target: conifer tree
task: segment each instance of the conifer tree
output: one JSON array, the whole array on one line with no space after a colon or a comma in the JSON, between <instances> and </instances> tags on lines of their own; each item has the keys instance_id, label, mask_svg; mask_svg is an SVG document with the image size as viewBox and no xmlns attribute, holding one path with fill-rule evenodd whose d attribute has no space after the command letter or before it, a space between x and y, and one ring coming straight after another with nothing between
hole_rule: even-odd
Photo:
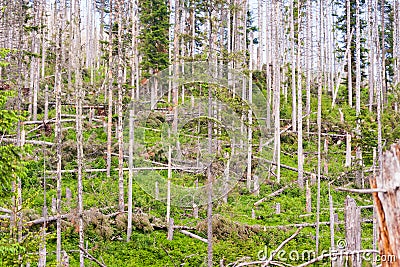
<instances>
[{"instance_id":1,"label":"conifer tree","mask_svg":"<svg viewBox=\"0 0 400 267\"><path fill-rule=\"evenodd\" d=\"M139 34L139 50L142 56L141 65L143 76L148 77L152 74L164 69L168 66L169 61L168 56L168 46L169 42L168 38L169 22L168 2L164 0L138 0L139 9L139 13L141 26L141 30Z\"/></svg>"},{"instance_id":2,"label":"conifer tree","mask_svg":"<svg viewBox=\"0 0 400 267\"><path fill-rule=\"evenodd\" d=\"M357 2L359 2L359 20L361 34L360 43L360 67L361 79L366 78L366 67L368 63L367 54L366 40L363 33L366 27L366 21L362 18L366 8L365 0L355 1L357 0L344 1L340 0L335 2L337 9L335 16L337 16L337 22L335 26L338 36L342 36L339 39L339 46L337 49L339 59L342 60L349 42L349 46L350 50L348 55L350 58L347 62L344 69L347 73L350 69L350 74L346 77L351 77L351 82L346 79L349 89L349 93L352 94L352 88L356 88L356 76L357 69L356 65L358 61L357 58L356 44L357 6ZM350 20L347 19L350 14ZM350 94L349 100L352 96ZM349 66L349 61L351 65Z\"/></svg>"}]
</instances>

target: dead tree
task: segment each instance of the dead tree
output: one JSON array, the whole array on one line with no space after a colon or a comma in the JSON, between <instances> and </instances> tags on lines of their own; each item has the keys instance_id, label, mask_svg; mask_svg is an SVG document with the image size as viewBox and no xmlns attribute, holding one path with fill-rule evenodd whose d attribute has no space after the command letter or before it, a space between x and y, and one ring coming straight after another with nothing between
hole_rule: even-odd
<instances>
[{"instance_id":1,"label":"dead tree","mask_svg":"<svg viewBox=\"0 0 400 267\"><path fill-rule=\"evenodd\" d=\"M382 163L382 173L371 180L371 188L377 189L381 189L382 192L377 192L373 193L374 203L377 213L379 228L379 246L381 258L392 259L395 261L382 261L382 267L389 266L400 266L400 194L400 143L391 146L390 149L383 154Z\"/></svg>"},{"instance_id":2,"label":"dead tree","mask_svg":"<svg viewBox=\"0 0 400 267\"><path fill-rule=\"evenodd\" d=\"M354 199L348 196L346 197L345 204L345 221L346 239L345 246L338 249L344 249L352 251L357 251L361 249L361 214L360 209L357 205ZM348 261L352 264L350 266L361 267L361 258L356 254L349 256Z\"/></svg>"}]
</instances>

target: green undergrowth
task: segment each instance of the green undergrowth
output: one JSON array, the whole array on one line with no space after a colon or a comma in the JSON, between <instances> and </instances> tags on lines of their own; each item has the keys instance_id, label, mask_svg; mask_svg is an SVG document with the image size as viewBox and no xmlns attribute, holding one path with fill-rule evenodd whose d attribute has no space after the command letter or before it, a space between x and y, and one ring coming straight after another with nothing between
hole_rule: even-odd
<instances>
[{"instance_id":1,"label":"green undergrowth","mask_svg":"<svg viewBox=\"0 0 400 267\"><path fill-rule=\"evenodd\" d=\"M318 174L318 148L322 149L321 174L320 212L319 253L331 247L329 220L329 195L331 193L338 223L335 227L335 243L345 237L343 202L350 195L361 206L372 205L372 198L368 195L350 194L334 190L338 186L354 186L357 164L345 169L346 132L352 134L354 146L360 144L363 150L365 170L372 166L372 147L376 146L376 115L363 106L361 115L357 118L354 109L345 104L340 93L337 105L332 108L330 95L324 91L322 102L322 135L320 147L318 143L316 119L317 99L314 93L311 100L311 114L303 120L304 131L303 138L305 180L309 181L312 198L312 213L306 214L306 190L297 186L297 172L281 167L279 183L276 176L277 168L272 169L261 174L264 180L258 196L249 193L244 182L239 182L230 193L227 204L218 199L213 206L214 219L213 224L214 231L213 248L215 266L240 261L259 260L266 252L271 252L298 229L294 224L310 224L301 230L297 236L282 248L286 251L314 251L316 244L316 229L313 225L317 219L317 183L312 183L311 173ZM126 216L103 217L116 211L118 200L118 172L113 170L108 178L105 172L84 174L84 209L91 212L86 219L85 232L85 246L90 254L108 266L207 266L207 243L191 238L176 230L172 241L167 240L166 229L150 225L165 222L166 206L164 202L155 200L134 181L133 187L134 229L130 242L126 242ZM44 204L43 184L46 179L46 202L50 215L55 215L51 208L52 199L56 198L56 177L53 171L57 168L55 151L37 147L27 158L27 175L22 179L25 217L27 221L39 218ZM85 169L106 169L106 129L102 123L84 123L85 154ZM207 216L206 207L199 207L199 218L194 218L192 209L172 207L171 214L175 224L191 227L192 232L206 239L205 220ZM76 167L75 121L63 123L63 156L62 169L73 171ZM62 199L63 213L76 213L77 173L64 173L62 177ZM79 266L78 234L75 221L63 223L63 248L70 255L70 266ZM297 169L297 133L288 130L281 135L281 164ZM146 130L142 133L138 129L138 134L146 134L143 149L151 159L167 164L164 147L158 145L163 136L159 132ZM383 133L387 145L400 137L400 130L396 123L399 115L393 113L389 104L383 115ZM54 123L45 128L30 132L35 126L26 125L27 138L54 143ZM205 174L180 174L172 172L172 182L191 187L197 179L200 185L206 182ZM372 223L366 220L362 225L362 248L372 249ZM289 93L288 101L281 102L281 128L291 123L291 101ZM55 237L53 233L47 238L48 266L55 266ZM145 127L161 130L166 118L161 115L150 116ZM265 201L256 207L254 203L286 185L290 186L280 194ZM269 147L256 155L271 160L273 148ZM11 206L11 192L0 200L1 206ZM372 209L362 209L362 219L371 219ZM218 159L221 164L227 162L223 154L232 151L226 146ZM74 107L63 107L63 114L74 114ZM288 260L284 263L295 265L308 260ZM205 135L207 124L203 121L200 133ZM55 233L55 223L50 223L47 230ZM67 187L72 191L70 203L66 196ZM113 157L112 168L118 167L117 157ZM167 177L167 170L157 171L160 176ZM318 266L330 266L329 260L324 260ZM226 141L226 133L222 132L219 140ZM181 137L182 143L190 142L190 138ZM276 214L276 206L279 202L281 214ZM194 127L189 125L185 133L189 134ZM118 146L114 141L112 151L118 151ZM328 144L328 152L324 152L324 141ZM364 184L368 188L368 177L364 176ZM127 171L125 177L125 188L127 196ZM39 226L33 226L31 231L39 231ZM51 108L49 118L56 116ZM135 163L139 163L139 156L135 156ZM97 101L92 96L86 101ZM95 71L95 81L100 78ZM344 122L339 119L342 111ZM99 92L99 100L105 97ZM361 129L357 131L357 119ZM323 168L327 161L327 173ZM95 265L86 260L89 267ZM39 120L43 120L43 115L39 114ZM252 219L252 209L255 215Z\"/></svg>"}]
</instances>

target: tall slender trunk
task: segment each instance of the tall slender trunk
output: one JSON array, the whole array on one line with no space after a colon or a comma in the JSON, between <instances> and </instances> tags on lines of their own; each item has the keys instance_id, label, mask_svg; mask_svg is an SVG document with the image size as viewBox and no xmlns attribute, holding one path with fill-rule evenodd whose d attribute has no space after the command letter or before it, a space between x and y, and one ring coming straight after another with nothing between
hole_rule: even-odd
<instances>
[{"instance_id":1,"label":"tall slender trunk","mask_svg":"<svg viewBox=\"0 0 400 267\"><path fill-rule=\"evenodd\" d=\"M251 107L250 108L248 112L248 142L247 146L248 150L247 157L247 183L250 190L252 179L252 151L253 147L252 145L253 135L252 126L253 122L252 118L253 114ZM250 36L249 65L249 66L248 99L248 103L251 105L253 101L252 96L252 92L253 88L252 85L253 73L252 75L253 67L253 55L254 51L253 46L253 35L251 32ZM254 183L254 194L257 195L259 194L258 181L256 182L258 183Z\"/></svg>"},{"instance_id":2,"label":"tall slender trunk","mask_svg":"<svg viewBox=\"0 0 400 267\"><path fill-rule=\"evenodd\" d=\"M361 28L360 21L360 4L359 0L356 0L356 63L355 61L356 67L356 86L355 90L356 98L356 115L358 116L360 115L361 107L361 77L361 50L360 41L361 37L360 28Z\"/></svg>"},{"instance_id":3,"label":"tall slender trunk","mask_svg":"<svg viewBox=\"0 0 400 267\"><path fill-rule=\"evenodd\" d=\"M61 20L61 13L57 13L56 18L55 42L56 46L55 78L55 86L56 114L55 132L56 146L57 168L56 203L57 223L56 236L57 234L56 246L56 253L57 265L60 266L61 264L61 198L61 181L62 177L61 173L62 161L61 151L62 153L61 132L61 94L62 90L61 69L62 45Z\"/></svg>"},{"instance_id":4,"label":"tall slender trunk","mask_svg":"<svg viewBox=\"0 0 400 267\"><path fill-rule=\"evenodd\" d=\"M400 21L399 2L398 0L394 0L393 3L393 18L394 16L393 23L393 56L394 60L393 64L394 74L394 84L398 86L400 79L400 61L399 63L400 57L399 59L400 53L400 37L399 39L400 31L399 27L400 25Z\"/></svg>"},{"instance_id":5,"label":"tall slender trunk","mask_svg":"<svg viewBox=\"0 0 400 267\"><path fill-rule=\"evenodd\" d=\"M140 67L136 65L136 61L138 57L137 40L137 28L138 20L137 22L138 11L137 0L132 0L131 3L131 24L132 22L131 33L132 37L131 44L131 58L130 62L131 72L131 85L132 89L131 92L131 96L132 100L135 99L135 86L139 85L135 82L140 80L137 74L137 69Z\"/></svg>"},{"instance_id":6,"label":"tall slender trunk","mask_svg":"<svg viewBox=\"0 0 400 267\"><path fill-rule=\"evenodd\" d=\"M118 16L118 76L117 80L118 88L118 101L117 105L118 115L118 127L117 131L118 141L118 159L119 193L119 209L122 213L124 210L124 188L123 165L123 104L123 47L122 49L123 41L122 37L123 31L123 4L124 4L122 0L118 0L117 4Z\"/></svg>"},{"instance_id":7,"label":"tall slender trunk","mask_svg":"<svg viewBox=\"0 0 400 267\"><path fill-rule=\"evenodd\" d=\"M381 73L382 97L382 103L383 105L387 103L387 88L386 67L386 58L385 29L386 22L385 21L385 0L381 0L380 2L381 8L381 38L380 42L381 48Z\"/></svg>"},{"instance_id":8,"label":"tall slender trunk","mask_svg":"<svg viewBox=\"0 0 400 267\"><path fill-rule=\"evenodd\" d=\"M312 13L313 15L312 6L312 2L311 0L307 0L307 23L306 28L307 26L306 41L306 76L306 112L307 116L306 123L306 129L308 133L310 130L310 123L311 103L311 95L312 65L313 61L312 54L313 49L312 34Z\"/></svg>"},{"instance_id":9,"label":"tall slender trunk","mask_svg":"<svg viewBox=\"0 0 400 267\"><path fill-rule=\"evenodd\" d=\"M298 34L297 55L297 70L298 74L297 81L297 92L298 104L297 108L298 108L297 112L298 116L297 120L298 122L298 179L298 184L300 188L304 188L303 165L303 136L302 113L302 76L301 61L300 63L301 57L301 39L300 22L301 16L299 11L297 19L299 24ZM298 10L300 10L300 2L298 2Z\"/></svg>"},{"instance_id":10,"label":"tall slender trunk","mask_svg":"<svg viewBox=\"0 0 400 267\"><path fill-rule=\"evenodd\" d=\"M133 194L132 190L133 182L133 168L134 142L134 110L131 109L129 115L129 167L128 188L128 215L127 236L127 243L128 241L129 243L132 232L132 212L133 198L132 194Z\"/></svg>"},{"instance_id":11,"label":"tall slender trunk","mask_svg":"<svg viewBox=\"0 0 400 267\"><path fill-rule=\"evenodd\" d=\"M83 135L82 112L83 91L82 86L81 67L80 60L81 56L80 21L80 0L74 0L73 11L73 26L72 24L73 32L73 63L75 78L75 87L76 109L76 130L77 152L77 177L78 183L77 187L78 209L78 221L79 243L79 247L84 247L84 235L83 214L84 210L83 205L83 162L84 158L83 145ZM84 253L81 249L79 259L81 267L84 267Z\"/></svg>"},{"instance_id":12,"label":"tall slender trunk","mask_svg":"<svg viewBox=\"0 0 400 267\"><path fill-rule=\"evenodd\" d=\"M113 18L114 14L113 9L113 0L110 0L109 5L110 5L109 34L108 32L109 37L108 44L108 111L107 134L107 177L111 177L111 168L112 138L112 124L113 108L112 110L113 102L113 46L113 30L112 32L113 24Z\"/></svg>"},{"instance_id":13,"label":"tall slender trunk","mask_svg":"<svg viewBox=\"0 0 400 267\"><path fill-rule=\"evenodd\" d=\"M296 106L297 108L296 95L296 73L295 69L296 67L295 46L295 39L294 30L295 32L294 23L294 4L295 0L290 1L290 31L291 49L290 47L291 53L291 78L292 100L292 130L295 132L297 128L297 120L296 122L297 117Z\"/></svg>"},{"instance_id":14,"label":"tall slender trunk","mask_svg":"<svg viewBox=\"0 0 400 267\"><path fill-rule=\"evenodd\" d=\"M374 76L375 70L374 72L375 64L375 58L373 50L374 50L374 43L373 36L374 28L373 30L374 25L370 22L373 21L372 4L373 0L368 0L367 7L367 14L368 20L367 18L368 40L368 44L370 48L370 50L368 54L369 63L368 68L368 87L369 101L368 103L369 111L372 112L372 110L374 99L375 90L374 83Z\"/></svg>"},{"instance_id":15,"label":"tall slender trunk","mask_svg":"<svg viewBox=\"0 0 400 267\"><path fill-rule=\"evenodd\" d=\"M318 138L318 155L317 178L317 201L316 206L317 204L316 219L316 250L317 256L319 253L320 224L321 188L321 138L322 122L321 118L322 108L322 93L324 66L324 51L325 49L323 44L325 44L324 35L323 28L324 30L324 19L323 21L324 15L324 0L320 0L319 5L320 5L320 9L319 13L320 21L319 29L320 33L320 45L321 43L320 52L320 64L319 69L320 75L318 87L318 105L317 116Z\"/></svg>"},{"instance_id":16,"label":"tall slender trunk","mask_svg":"<svg viewBox=\"0 0 400 267\"><path fill-rule=\"evenodd\" d=\"M263 22L264 17L263 14L263 2L262 0L258 0L258 45L257 60L257 64L256 68L257 70L261 70L262 69L263 55L263 35L264 31L263 26L264 23Z\"/></svg>"},{"instance_id":17,"label":"tall slender trunk","mask_svg":"<svg viewBox=\"0 0 400 267\"><path fill-rule=\"evenodd\" d=\"M352 38L351 29L351 12L350 7L351 9L350 1L346 1L346 18L347 26L346 31L347 37L347 48L348 52L347 57L347 77L348 97L348 103L351 108L352 104L352 93L353 95L352 86L352 63L351 54L352 56L351 49L351 42Z\"/></svg>"},{"instance_id":18,"label":"tall slender trunk","mask_svg":"<svg viewBox=\"0 0 400 267\"><path fill-rule=\"evenodd\" d=\"M273 40L271 40L273 44L274 54L275 55L272 60L273 64L273 69L272 67L273 75L273 79L274 101L274 114L275 118L274 125L275 128L274 133L274 141L275 147L274 149L275 161L277 165L276 174L277 178L277 182L280 183L280 68L278 64L279 50L278 48L279 44L279 25L278 27L279 18L278 17L280 13L279 4L278 0L273 0L273 4L272 6L274 11L273 15L273 27L272 36Z\"/></svg>"}]
</instances>

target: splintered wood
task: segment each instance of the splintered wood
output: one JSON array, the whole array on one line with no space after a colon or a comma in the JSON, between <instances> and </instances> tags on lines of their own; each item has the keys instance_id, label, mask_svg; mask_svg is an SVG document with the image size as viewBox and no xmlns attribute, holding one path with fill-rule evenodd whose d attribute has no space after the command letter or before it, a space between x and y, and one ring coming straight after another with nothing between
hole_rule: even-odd
<instances>
[{"instance_id":1,"label":"splintered wood","mask_svg":"<svg viewBox=\"0 0 400 267\"><path fill-rule=\"evenodd\" d=\"M357 205L354 199L348 196L346 197L345 204L345 220L346 238L346 242L344 247L339 249L346 249L350 251L359 251L361 248L361 214L360 209ZM361 267L361 259L357 253L349 257L349 261L351 264L351 266L357 267Z\"/></svg>"},{"instance_id":2,"label":"splintered wood","mask_svg":"<svg viewBox=\"0 0 400 267\"><path fill-rule=\"evenodd\" d=\"M378 219L379 227L379 246L382 262L382 267L389 266L396 267L400 266L400 144L394 144L383 155L382 162L382 175L376 175L374 179L371 179L371 188L376 188L383 189L384 192L373 193L374 203Z\"/></svg>"}]
</instances>

